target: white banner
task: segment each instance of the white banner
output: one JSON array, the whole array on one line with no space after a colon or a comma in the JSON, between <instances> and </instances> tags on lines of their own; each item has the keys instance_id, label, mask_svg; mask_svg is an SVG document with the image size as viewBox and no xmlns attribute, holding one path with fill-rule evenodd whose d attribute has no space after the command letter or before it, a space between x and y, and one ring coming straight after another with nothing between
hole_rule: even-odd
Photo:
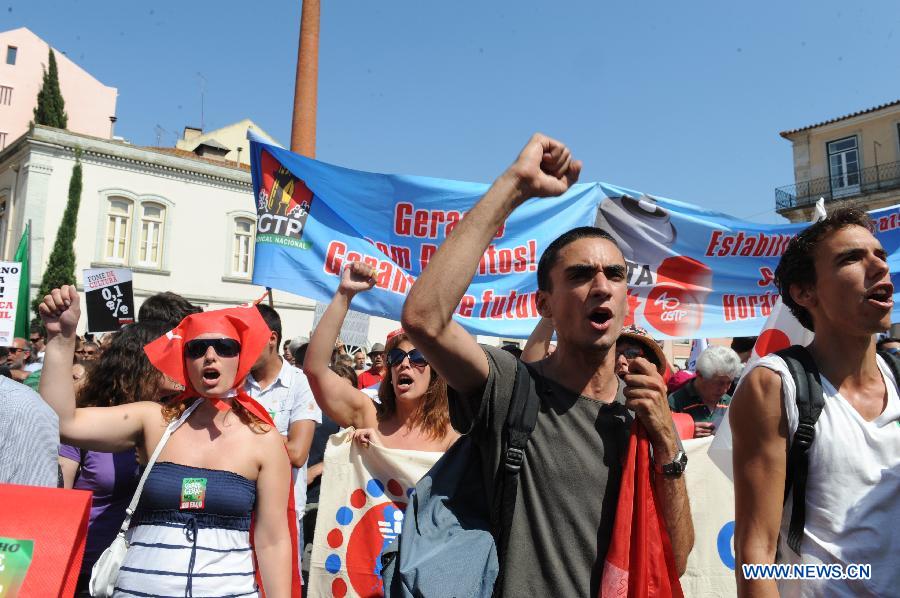
<instances>
[{"instance_id":1,"label":"white banner","mask_svg":"<svg viewBox=\"0 0 900 598\"><path fill-rule=\"evenodd\" d=\"M365 449L351 441L352 428L334 435L329 439L324 458L324 467L312 555L310 561L309 587L304 595L310 597L381 596L383 592L380 557L383 551L400 532L408 498L416 483L444 453L391 449L372 445Z\"/></svg>"},{"instance_id":2,"label":"white banner","mask_svg":"<svg viewBox=\"0 0 900 598\"><path fill-rule=\"evenodd\" d=\"M0 346L12 346L15 333L15 322L18 308L29 310L29 305L18 306L18 298L21 268L21 263L15 262L0 262ZM28 285L28 280L23 282Z\"/></svg>"},{"instance_id":3,"label":"white banner","mask_svg":"<svg viewBox=\"0 0 900 598\"><path fill-rule=\"evenodd\" d=\"M683 441L684 448L689 460L685 475L695 533L695 543L688 560L686 573L680 578L685 597L692 598L706 598L736 596L736 582L734 572L735 561L733 540L734 534L734 490L732 482L708 456L709 447L714 437Z\"/></svg>"}]
</instances>

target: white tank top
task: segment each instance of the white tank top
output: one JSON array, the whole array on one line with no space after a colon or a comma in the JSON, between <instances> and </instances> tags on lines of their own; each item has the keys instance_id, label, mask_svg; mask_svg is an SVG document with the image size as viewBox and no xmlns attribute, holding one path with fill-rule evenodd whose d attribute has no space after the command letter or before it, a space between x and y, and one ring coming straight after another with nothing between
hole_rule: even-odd
<instances>
[{"instance_id":1,"label":"white tank top","mask_svg":"<svg viewBox=\"0 0 900 598\"><path fill-rule=\"evenodd\" d=\"M822 377L825 405L815 425L815 438L809 450L809 472L806 487L806 517L801 557L787 545L792 495L785 504L779 538L779 563L802 564L871 564L871 580L865 581L811 580L778 582L781 597L834 596L900 596L900 400L893 376L881 357L876 358L887 388L888 398L886 408L875 420L868 422L844 399L830 382ZM755 364L778 372L782 379L785 408L791 439L797 429L799 417L795 399L796 388L784 361L779 356L769 355Z\"/></svg>"}]
</instances>

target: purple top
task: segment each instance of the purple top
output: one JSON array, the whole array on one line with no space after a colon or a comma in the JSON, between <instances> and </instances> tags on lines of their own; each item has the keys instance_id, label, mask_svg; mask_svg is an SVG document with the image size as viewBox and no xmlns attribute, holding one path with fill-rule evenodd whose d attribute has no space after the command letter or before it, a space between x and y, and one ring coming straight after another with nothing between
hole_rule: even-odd
<instances>
[{"instance_id":1,"label":"purple top","mask_svg":"<svg viewBox=\"0 0 900 598\"><path fill-rule=\"evenodd\" d=\"M81 572L89 572L100 555L112 543L125 517L125 511L137 486L140 475L135 449L114 453L107 453L84 450L68 445L60 444L59 455L83 465L74 485L75 489L89 490L93 492L88 532Z\"/></svg>"}]
</instances>

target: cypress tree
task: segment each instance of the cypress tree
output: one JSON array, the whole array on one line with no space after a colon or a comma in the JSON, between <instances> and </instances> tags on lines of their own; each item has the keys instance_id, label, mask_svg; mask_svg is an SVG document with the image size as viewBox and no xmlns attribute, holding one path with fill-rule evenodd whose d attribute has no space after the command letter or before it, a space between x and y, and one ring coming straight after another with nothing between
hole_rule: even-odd
<instances>
[{"instance_id":1,"label":"cypress tree","mask_svg":"<svg viewBox=\"0 0 900 598\"><path fill-rule=\"evenodd\" d=\"M67 203L47 266L42 278L37 296L32 303L33 312L39 317L38 308L43 299L50 291L63 285L76 285L74 243L76 235L77 220L82 190L82 166L80 161L81 151L76 149L76 160L70 180Z\"/></svg>"},{"instance_id":2,"label":"cypress tree","mask_svg":"<svg viewBox=\"0 0 900 598\"><path fill-rule=\"evenodd\" d=\"M37 105L34 110L34 124L64 129L67 127L67 115L65 111L64 100L59 87L58 71L54 51L50 47L49 54L49 67L44 71L42 87L38 94Z\"/></svg>"}]
</instances>

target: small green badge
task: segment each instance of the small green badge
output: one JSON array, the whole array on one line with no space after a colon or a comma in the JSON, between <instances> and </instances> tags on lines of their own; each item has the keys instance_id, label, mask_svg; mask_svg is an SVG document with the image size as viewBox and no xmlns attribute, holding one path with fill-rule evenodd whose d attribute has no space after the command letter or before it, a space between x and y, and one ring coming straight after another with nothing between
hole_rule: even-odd
<instances>
[{"instance_id":1,"label":"small green badge","mask_svg":"<svg viewBox=\"0 0 900 598\"><path fill-rule=\"evenodd\" d=\"M203 509L205 505L205 501L207 482L207 478L183 478L180 505L180 509Z\"/></svg>"},{"instance_id":2,"label":"small green badge","mask_svg":"<svg viewBox=\"0 0 900 598\"><path fill-rule=\"evenodd\" d=\"M18 595L32 560L34 541L0 537L0 597L7 598L14 598Z\"/></svg>"}]
</instances>

